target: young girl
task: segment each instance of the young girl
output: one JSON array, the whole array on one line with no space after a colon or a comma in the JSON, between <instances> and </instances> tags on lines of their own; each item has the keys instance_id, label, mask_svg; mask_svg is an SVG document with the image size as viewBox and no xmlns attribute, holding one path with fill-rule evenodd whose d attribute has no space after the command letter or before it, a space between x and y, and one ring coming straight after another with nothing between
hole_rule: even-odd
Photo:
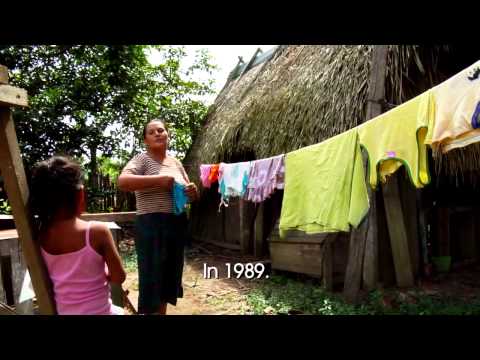
<instances>
[{"instance_id":1,"label":"young girl","mask_svg":"<svg viewBox=\"0 0 480 360\"><path fill-rule=\"evenodd\" d=\"M121 285L126 277L120 257L108 227L100 222L86 222L79 218L85 206L81 167L66 157L55 156L36 165L32 175L30 200L33 213L39 217L38 237L43 255L53 286L58 315L74 314L79 315L114 315L123 313L123 309L113 305L110 296L109 282Z\"/></svg>"}]
</instances>

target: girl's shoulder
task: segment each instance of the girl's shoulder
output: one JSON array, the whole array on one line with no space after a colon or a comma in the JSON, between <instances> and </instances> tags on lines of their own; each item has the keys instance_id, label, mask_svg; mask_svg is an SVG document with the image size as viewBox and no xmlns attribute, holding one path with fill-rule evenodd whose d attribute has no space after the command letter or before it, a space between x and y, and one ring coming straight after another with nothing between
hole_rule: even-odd
<instances>
[{"instance_id":1,"label":"girl's shoulder","mask_svg":"<svg viewBox=\"0 0 480 360\"><path fill-rule=\"evenodd\" d=\"M110 231L106 223L97 221L90 221L90 243L91 247L95 250L101 255L103 254L104 245L108 239Z\"/></svg>"}]
</instances>

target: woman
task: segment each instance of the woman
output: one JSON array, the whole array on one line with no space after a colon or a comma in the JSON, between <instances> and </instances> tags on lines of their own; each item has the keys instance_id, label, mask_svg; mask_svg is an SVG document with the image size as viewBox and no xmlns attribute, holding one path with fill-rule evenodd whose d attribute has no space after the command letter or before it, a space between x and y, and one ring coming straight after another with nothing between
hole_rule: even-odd
<instances>
[{"instance_id":1,"label":"woman","mask_svg":"<svg viewBox=\"0 0 480 360\"><path fill-rule=\"evenodd\" d=\"M139 296L138 307L139 313L148 314L166 314L167 303L176 305L177 298L183 297L182 278L183 269L186 222L186 214L175 215L172 191L175 182L185 186L185 194L190 202L197 199L198 193L195 184L191 183L181 163L174 158L167 155L168 141L168 132L164 122L158 119L154 119L147 123L143 130L143 137L148 151L135 156L125 167L119 177L118 184L119 188L124 191L134 191L136 196L137 215L136 220L136 245L139 274Z\"/></svg>"}]
</instances>

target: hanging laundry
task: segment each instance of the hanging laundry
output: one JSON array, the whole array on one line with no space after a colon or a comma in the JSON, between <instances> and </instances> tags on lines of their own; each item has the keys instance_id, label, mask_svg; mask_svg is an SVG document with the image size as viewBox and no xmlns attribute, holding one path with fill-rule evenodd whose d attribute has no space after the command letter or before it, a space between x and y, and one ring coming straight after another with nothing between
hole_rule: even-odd
<instances>
[{"instance_id":1,"label":"hanging laundry","mask_svg":"<svg viewBox=\"0 0 480 360\"><path fill-rule=\"evenodd\" d=\"M427 150L424 142L428 126L432 122L434 111L431 91L427 91L403 104L357 127L358 131L360 144L367 150L369 157L369 182L372 187L376 188L379 180L385 182L387 176L395 172L400 166L404 165L415 188L421 188L430 182L427 159Z\"/></svg>"},{"instance_id":2,"label":"hanging laundry","mask_svg":"<svg viewBox=\"0 0 480 360\"><path fill-rule=\"evenodd\" d=\"M440 151L447 152L453 149L466 146L472 143L480 141L480 61L477 62L444 82L440 84L432 89L435 100L435 116L434 120L430 126L426 139L426 143L431 145L432 149L436 152Z\"/></svg>"},{"instance_id":3,"label":"hanging laundry","mask_svg":"<svg viewBox=\"0 0 480 360\"><path fill-rule=\"evenodd\" d=\"M261 202L268 198L272 194L275 189L283 189L284 185L284 175L285 171L284 160L284 154L273 157L257 160L252 162L250 174L247 189L245 195L245 199L254 202Z\"/></svg>"},{"instance_id":4,"label":"hanging laundry","mask_svg":"<svg viewBox=\"0 0 480 360\"><path fill-rule=\"evenodd\" d=\"M210 180L210 174L212 166L211 164L204 164L200 165L200 179L203 187L208 188L210 188L211 184L212 184Z\"/></svg>"},{"instance_id":5,"label":"hanging laundry","mask_svg":"<svg viewBox=\"0 0 480 360\"><path fill-rule=\"evenodd\" d=\"M177 215L182 214L186 209L185 207L188 202L188 198L186 194L185 193L185 185L179 183L175 181L173 187L172 191L173 195L174 210L174 214Z\"/></svg>"},{"instance_id":6,"label":"hanging laundry","mask_svg":"<svg viewBox=\"0 0 480 360\"><path fill-rule=\"evenodd\" d=\"M221 163L219 169L219 192L221 195L221 204L228 206L228 201L230 197L243 197L247 188L249 177L251 162L241 162L231 164Z\"/></svg>"},{"instance_id":7,"label":"hanging laundry","mask_svg":"<svg viewBox=\"0 0 480 360\"><path fill-rule=\"evenodd\" d=\"M280 236L283 238L288 230L300 230L310 234L326 232L350 231L350 226L357 227L368 212L369 204L361 153L356 129L352 129L318 144L306 147L285 155L285 186L280 221Z\"/></svg>"},{"instance_id":8,"label":"hanging laundry","mask_svg":"<svg viewBox=\"0 0 480 360\"><path fill-rule=\"evenodd\" d=\"M219 175L219 170L220 164L213 164L210 169L210 173L208 177L208 181L211 185L212 184L218 181Z\"/></svg>"}]
</instances>

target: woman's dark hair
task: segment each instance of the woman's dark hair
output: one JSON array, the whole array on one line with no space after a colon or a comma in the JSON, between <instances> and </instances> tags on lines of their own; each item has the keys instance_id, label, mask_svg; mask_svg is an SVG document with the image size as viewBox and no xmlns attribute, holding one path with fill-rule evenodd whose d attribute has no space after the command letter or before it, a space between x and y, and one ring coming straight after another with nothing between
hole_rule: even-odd
<instances>
[{"instance_id":1,"label":"woman's dark hair","mask_svg":"<svg viewBox=\"0 0 480 360\"><path fill-rule=\"evenodd\" d=\"M151 120L150 120L146 123L145 124L143 128L143 136L144 140L146 138L147 130L148 125L153 122L157 122L157 121L162 123L167 131L168 133L168 125L166 121L158 118L156 118Z\"/></svg>"},{"instance_id":2,"label":"woman's dark hair","mask_svg":"<svg viewBox=\"0 0 480 360\"><path fill-rule=\"evenodd\" d=\"M76 195L77 191L81 189L83 175L80 165L68 157L60 156L55 156L47 160L37 163L33 170L30 186L30 207L34 215L38 215L40 223L39 227L49 226L53 218L60 210L64 210L67 216L74 216L76 211L77 203Z\"/></svg>"}]
</instances>

